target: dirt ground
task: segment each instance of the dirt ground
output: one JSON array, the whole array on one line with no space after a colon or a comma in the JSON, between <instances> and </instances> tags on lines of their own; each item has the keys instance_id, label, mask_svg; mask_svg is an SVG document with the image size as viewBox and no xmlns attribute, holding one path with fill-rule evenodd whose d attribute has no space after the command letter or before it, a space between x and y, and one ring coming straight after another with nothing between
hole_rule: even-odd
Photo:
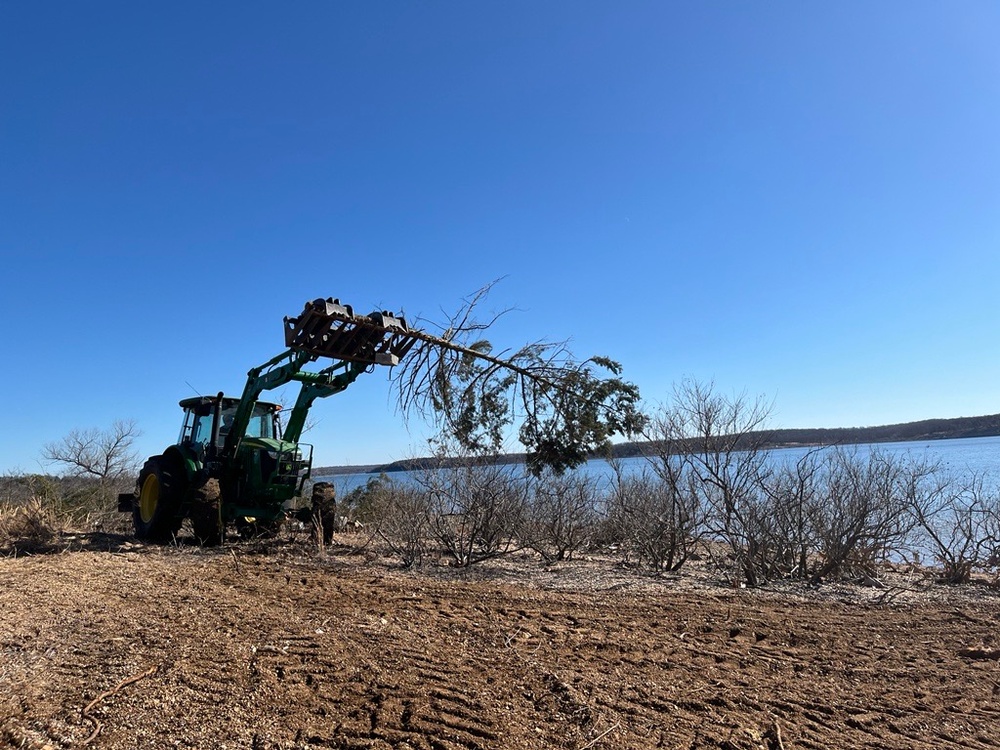
<instances>
[{"instance_id":1,"label":"dirt ground","mask_svg":"<svg viewBox=\"0 0 1000 750\"><path fill-rule=\"evenodd\" d=\"M92 536L82 550L0 560L0 748L414 748L444 750L463 748L987 748L1000 747L1000 651L995 651L1000 596L982 585L959 590L906 578L886 589L839 586L750 592L579 561L544 569L536 559L516 558L460 571L432 565L410 572L335 549L322 556L295 541L232 545L224 549L158 548Z\"/></svg>"}]
</instances>

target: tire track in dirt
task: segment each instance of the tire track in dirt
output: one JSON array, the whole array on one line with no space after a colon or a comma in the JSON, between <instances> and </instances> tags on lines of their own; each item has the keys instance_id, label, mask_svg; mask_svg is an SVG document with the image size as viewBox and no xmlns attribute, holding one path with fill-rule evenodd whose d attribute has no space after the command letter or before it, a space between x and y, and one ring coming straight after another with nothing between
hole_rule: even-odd
<instances>
[{"instance_id":1,"label":"tire track in dirt","mask_svg":"<svg viewBox=\"0 0 1000 750\"><path fill-rule=\"evenodd\" d=\"M311 560L217 552L154 551L137 555L73 554L0 563L0 746L69 748L77 746L93 727L79 715L83 705L124 679L157 664L159 671L96 706L103 730L91 747L113 750L168 746L306 750L310 748L465 750L556 748L717 748L775 750L779 731L785 748L998 748L992 729L1000 718L996 662L961 658L963 647L994 645L998 622L994 600L960 610L942 606L877 607L828 602L791 602L764 594L719 594L543 591L520 585L454 580Z\"/></svg>"},{"instance_id":2,"label":"tire track in dirt","mask_svg":"<svg viewBox=\"0 0 1000 750\"><path fill-rule=\"evenodd\" d=\"M257 656L261 671L273 675L279 689L314 717L294 731L298 741L318 747L368 748L375 747L481 749L495 746L499 739L494 723L488 718L473 689L464 689L476 669L453 659L454 654L434 647L436 640L447 640L462 645L446 632L437 639L410 628L410 619L428 617L449 621L449 612L440 610L441 603L427 605L410 597L396 597L396 601L406 606L406 617L365 591L352 591L349 599L341 586L330 590L320 587L296 591L289 606L311 611L340 610L342 616L330 631L318 628L315 635L274 639L282 645L258 649ZM345 613L344 601L349 601L351 611Z\"/></svg>"}]
</instances>

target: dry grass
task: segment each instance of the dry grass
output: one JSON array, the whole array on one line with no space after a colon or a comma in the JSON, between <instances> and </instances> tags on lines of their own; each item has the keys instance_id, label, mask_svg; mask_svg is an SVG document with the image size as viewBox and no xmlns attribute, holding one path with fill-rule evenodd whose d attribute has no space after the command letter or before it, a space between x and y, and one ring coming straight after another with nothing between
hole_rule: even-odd
<instances>
[{"instance_id":1,"label":"dry grass","mask_svg":"<svg viewBox=\"0 0 1000 750\"><path fill-rule=\"evenodd\" d=\"M32 497L23 503L15 505L0 505L0 551L16 554L32 553L49 550L63 531L62 524L55 511L40 498Z\"/></svg>"}]
</instances>

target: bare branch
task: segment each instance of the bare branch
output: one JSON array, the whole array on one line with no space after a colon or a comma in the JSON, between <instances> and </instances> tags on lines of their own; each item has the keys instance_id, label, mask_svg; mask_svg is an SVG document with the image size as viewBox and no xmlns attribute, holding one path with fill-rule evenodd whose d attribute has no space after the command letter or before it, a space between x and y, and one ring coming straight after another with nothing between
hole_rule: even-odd
<instances>
[{"instance_id":1,"label":"bare branch","mask_svg":"<svg viewBox=\"0 0 1000 750\"><path fill-rule=\"evenodd\" d=\"M135 474L138 457L133 448L134 442L141 434L134 420L115 420L108 430L90 429L73 429L61 440L46 444L42 451L42 457L47 463L62 464L69 475L96 478L103 484L110 485Z\"/></svg>"}]
</instances>

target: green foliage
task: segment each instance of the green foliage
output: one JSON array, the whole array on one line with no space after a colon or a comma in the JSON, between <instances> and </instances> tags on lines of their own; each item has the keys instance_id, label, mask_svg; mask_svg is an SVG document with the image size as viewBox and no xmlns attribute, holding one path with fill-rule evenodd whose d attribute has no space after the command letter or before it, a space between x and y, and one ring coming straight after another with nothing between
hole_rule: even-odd
<instances>
[{"instance_id":1,"label":"green foliage","mask_svg":"<svg viewBox=\"0 0 1000 750\"><path fill-rule=\"evenodd\" d=\"M527 409L519 433L520 442L527 448L527 468L533 475L538 476L547 468L558 474L581 465L594 454L609 451L611 438L616 435L629 435L639 432L647 420L638 409L639 395L638 387L619 378L622 369L619 363L604 357L593 357L583 363L565 367L554 382L537 382L529 385L533 389L531 408ZM600 377L597 368L609 371L615 377Z\"/></svg>"},{"instance_id":2,"label":"green foliage","mask_svg":"<svg viewBox=\"0 0 1000 750\"><path fill-rule=\"evenodd\" d=\"M519 420L518 438L526 450L528 471L537 476L547 469L559 474L582 464L596 453L609 450L612 436L634 434L642 428L646 418L638 411L639 392L636 386L621 379L621 364L605 357L594 357L580 363L573 361L561 345L534 344L523 348L507 359L510 366L475 355L490 355L492 348L488 341L478 341L468 347L475 353L461 353L453 367L440 366L436 373L431 398L431 406L461 451L476 455L500 452L509 427ZM558 361L553 360L554 348L558 348Z\"/></svg>"},{"instance_id":3,"label":"green foliage","mask_svg":"<svg viewBox=\"0 0 1000 750\"><path fill-rule=\"evenodd\" d=\"M393 484L391 479L384 473L368 478L365 485L354 488L343 496L340 502L341 513L352 520L358 520L364 523L369 523L377 519L379 507L382 499L386 492L390 490Z\"/></svg>"},{"instance_id":4,"label":"green foliage","mask_svg":"<svg viewBox=\"0 0 1000 750\"><path fill-rule=\"evenodd\" d=\"M443 419L458 444L472 453L483 454L498 450L503 441L506 428L514 421L509 395L517 380L516 373L497 368L477 355L492 355L492 345L487 339L470 343L468 352L458 353L455 367L450 371L445 367L439 367L435 373L433 389L430 394L431 404L436 415Z\"/></svg>"}]
</instances>

